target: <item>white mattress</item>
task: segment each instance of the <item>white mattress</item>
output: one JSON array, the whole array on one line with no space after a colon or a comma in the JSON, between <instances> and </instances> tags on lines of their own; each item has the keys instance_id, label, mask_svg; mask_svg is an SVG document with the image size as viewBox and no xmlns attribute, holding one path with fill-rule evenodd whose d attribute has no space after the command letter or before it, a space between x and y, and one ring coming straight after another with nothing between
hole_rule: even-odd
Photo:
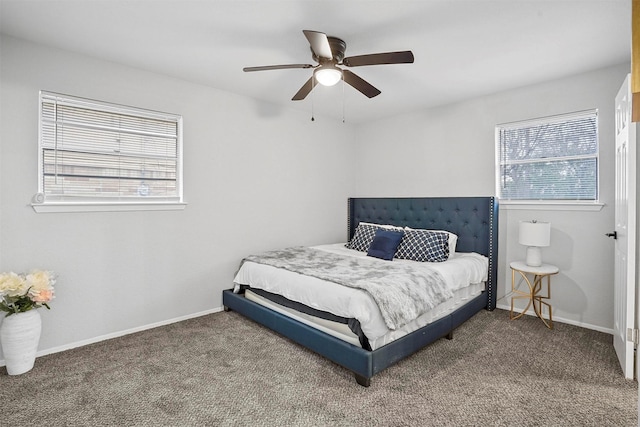
<instances>
[{"instance_id":1,"label":"white mattress","mask_svg":"<svg viewBox=\"0 0 640 427\"><path fill-rule=\"evenodd\" d=\"M246 261L238 272L234 280L237 292L239 285L247 285L280 295L319 310L326 311L342 317L353 318L358 320L373 349L378 348L442 317L476 296L484 289L488 271L488 258L474 253L455 253L444 263L420 263L404 260L395 260L391 262L411 263L415 265L427 265L438 270L454 293L454 298L441 304L403 327L395 330L388 329L374 300L366 291L345 286L270 266ZM314 248L348 256L366 257L366 253L348 249L341 244L316 246ZM344 325L338 328L340 332L338 337L343 339ZM321 327L333 329L323 322ZM303 322L310 324L313 318ZM378 260L383 264L390 261Z\"/></svg>"}]
</instances>

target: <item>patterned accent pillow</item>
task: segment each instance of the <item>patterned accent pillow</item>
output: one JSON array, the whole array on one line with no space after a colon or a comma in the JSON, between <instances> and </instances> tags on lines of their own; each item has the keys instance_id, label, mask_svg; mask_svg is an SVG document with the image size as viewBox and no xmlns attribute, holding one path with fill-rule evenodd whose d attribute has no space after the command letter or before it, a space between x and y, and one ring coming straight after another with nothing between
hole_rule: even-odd
<instances>
[{"instance_id":1,"label":"patterned accent pillow","mask_svg":"<svg viewBox=\"0 0 640 427\"><path fill-rule=\"evenodd\" d=\"M457 241L458 237L457 235L451 232L443 230L425 230L427 231L438 232L442 232L448 234L449 256L450 256L456 252ZM404 227L405 230L412 230L412 228L408 227ZM420 229L423 230L425 229Z\"/></svg>"},{"instance_id":2,"label":"patterned accent pillow","mask_svg":"<svg viewBox=\"0 0 640 427\"><path fill-rule=\"evenodd\" d=\"M369 223L365 222L360 222L357 227L352 238L345 246L345 247L363 252L367 252L374 238L376 231L379 229L398 231L405 231L402 227Z\"/></svg>"},{"instance_id":3,"label":"patterned accent pillow","mask_svg":"<svg viewBox=\"0 0 640 427\"><path fill-rule=\"evenodd\" d=\"M358 225L352 238L345 246L349 249L351 249L363 252L367 252L375 236L376 230L380 228L379 226L367 223L362 223L361 221Z\"/></svg>"},{"instance_id":4,"label":"patterned accent pillow","mask_svg":"<svg viewBox=\"0 0 640 427\"><path fill-rule=\"evenodd\" d=\"M448 233L436 231L420 230L405 229L405 234L401 243L396 253L395 257L401 259L405 259L422 262L442 262L447 260L449 255L449 245L448 241L449 237Z\"/></svg>"}]
</instances>

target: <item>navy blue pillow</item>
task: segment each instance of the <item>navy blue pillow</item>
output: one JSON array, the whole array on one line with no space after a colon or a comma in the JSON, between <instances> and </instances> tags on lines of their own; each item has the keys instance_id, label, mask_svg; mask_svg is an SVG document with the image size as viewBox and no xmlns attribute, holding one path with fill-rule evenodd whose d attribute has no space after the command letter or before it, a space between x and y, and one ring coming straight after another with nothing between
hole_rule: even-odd
<instances>
[{"instance_id":1,"label":"navy blue pillow","mask_svg":"<svg viewBox=\"0 0 640 427\"><path fill-rule=\"evenodd\" d=\"M403 231L395 231L382 229L378 229L375 234L374 238L368 250L367 255L385 260L392 260L399 245L402 240L404 233Z\"/></svg>"}]
</instances>

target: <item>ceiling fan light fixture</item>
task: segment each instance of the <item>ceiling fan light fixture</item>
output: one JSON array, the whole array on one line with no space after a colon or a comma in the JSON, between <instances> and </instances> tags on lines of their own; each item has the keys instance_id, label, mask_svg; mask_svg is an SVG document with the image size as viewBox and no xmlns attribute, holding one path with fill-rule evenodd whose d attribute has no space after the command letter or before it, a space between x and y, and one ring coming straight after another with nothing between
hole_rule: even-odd
<instances>
[{"instance_id":1,"label":"ceiling fan light fixture","mask_svg":"<svg viewBox=\"0 0 640 427\"><path fill-rule=\"evenodd\" d=\"M315 70L314 74L316 81L320 84L324 86L332 86L338 83L342 78L342 71L336 67L330 66L323 66Z\"/></svg>"}]
</instances>

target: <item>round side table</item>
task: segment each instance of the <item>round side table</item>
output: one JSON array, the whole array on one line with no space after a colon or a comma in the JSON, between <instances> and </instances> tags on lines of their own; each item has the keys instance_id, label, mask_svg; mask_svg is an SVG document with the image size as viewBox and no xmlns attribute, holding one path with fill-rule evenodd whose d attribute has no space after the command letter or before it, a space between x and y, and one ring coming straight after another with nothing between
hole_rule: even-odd
<instances>
[{"instance_id":1,"label":"round side table","mask_svg":"<svg viewBox=\"0 0 640 427\"><path fill-rule=\"evenodd\" d=\"M553 265L547 264L543 264L537 267L531 266L522 261L515 261L510 263L510 267L512 271L512 292L510 318L512 320L518 319L524 315L532 304L535 313L544 323L549 329L553 329L552 311L552 307L548 302L542 301L550 299L550 280L551 276L559 272L559 268ZM516 272L520 274L527 284L529 288L529 292L521 291L515 288L515 282ZM514 299L529 299L528 304L521 313L514 312ZM545 319L542 314L542 308L543 304L548 310L548 319ZM546 276L546 295L542 295L543 280ZM532 276L532 280L527 276Z\"/></svg>"}]
</instances>

